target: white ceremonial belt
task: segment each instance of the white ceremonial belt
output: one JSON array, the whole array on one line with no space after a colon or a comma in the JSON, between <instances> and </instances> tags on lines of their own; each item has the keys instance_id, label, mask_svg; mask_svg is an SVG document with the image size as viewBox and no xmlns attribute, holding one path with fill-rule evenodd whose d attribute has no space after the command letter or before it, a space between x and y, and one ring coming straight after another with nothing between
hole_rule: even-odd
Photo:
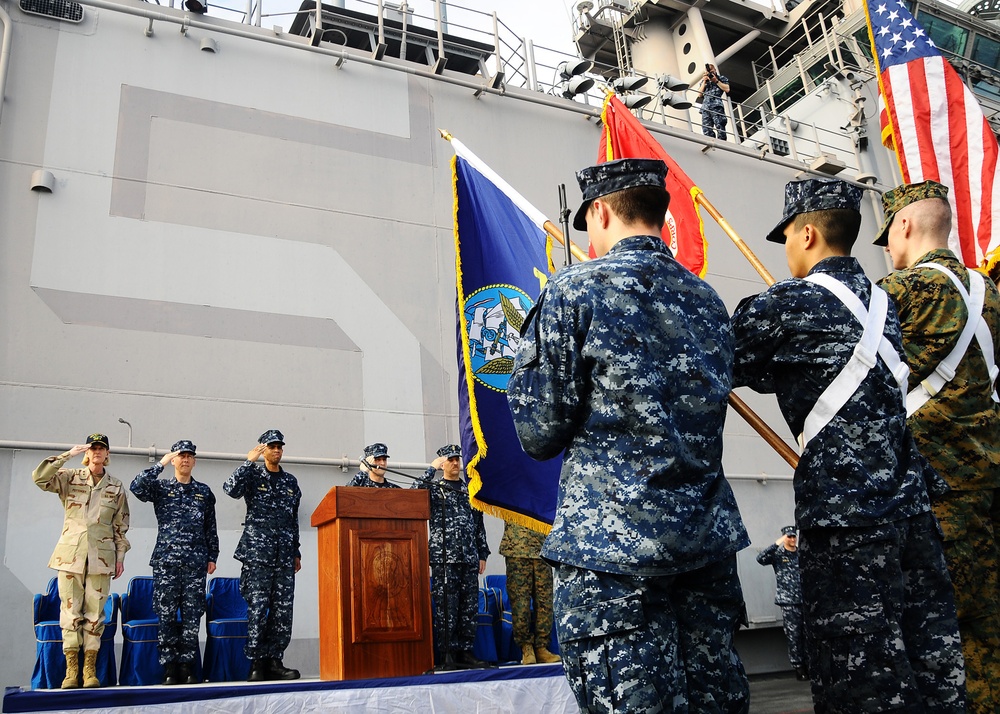
<instances>
[{"instance_id":1,"label":"white ceremonial belt","mask_svg":"<svg viewBox=\"0 0 1000 714\"><path fill-rule=\"evenodd\" d=\"M991 397L995 402L1000 400L994 387L997 375L1000 370L995 363L992 336L982 314L985 297L985 280L981 274L973 270L968 271L970 286L970 291L966 290L960 279L948 268L937 263L925 262L915 267L933 268L946 275L956 287L966 306L968 313L967 321L952 350L935 368L933 372L906 396L907 417L912 415L945 387L955 376L958 366L964 358L974 337L979 345L986 364L991 386Z\"/></svg>"},{"instance_id":2,"label":"white ceremonial belt","mask_svg":"<svg viewBox=\"0 0 1000 714\"><path fill-rule=\"evenodd\" d=\"M828 274L816 273L804 279L830 291L846 306L864 327L864 331L847 363L822 393L805 420L802 433L796 438L801 450L829 423L858 390L868 374L876 366L879 356L887 364L903 395L909 372L908 366L900 360L899 355L884 336L884 326L888 311L888 297L885 291L870 283L871 289L871 299L867 309L855 294L842 283Z\"/></svg>"}]
</instances>

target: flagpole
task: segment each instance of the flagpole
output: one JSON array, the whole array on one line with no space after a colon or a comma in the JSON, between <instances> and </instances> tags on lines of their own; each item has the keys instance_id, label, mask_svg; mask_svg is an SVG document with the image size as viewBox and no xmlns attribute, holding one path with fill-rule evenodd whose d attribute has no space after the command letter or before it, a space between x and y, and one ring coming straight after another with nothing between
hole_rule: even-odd
<instances>
[{"instance_id":1,"label":"flagpole","mask_svg":"<svg viewBox=\"0 0 1000 714\"><path fill-rule=\"evenodd\" d=\"M732 407L793 469L797 467L799 459L794 450L735 393L731 392L729 396L729 402ZM777 282L759 259L702 192L698 192L696 200L718 224L762 278L769 287Z\"/></svg>"},{"instance_id":2,"label":"flagpole","mask_svg":"<svg viewBox=\"0 0 1000 714\"><path fill-rule=\"evenodd\" d=\"M722 215L707 198L703 192L698 192L695 200L701 205L718 224L763 279L769 287L776 282L763 264Z\"/></svg>"}]
</instances>

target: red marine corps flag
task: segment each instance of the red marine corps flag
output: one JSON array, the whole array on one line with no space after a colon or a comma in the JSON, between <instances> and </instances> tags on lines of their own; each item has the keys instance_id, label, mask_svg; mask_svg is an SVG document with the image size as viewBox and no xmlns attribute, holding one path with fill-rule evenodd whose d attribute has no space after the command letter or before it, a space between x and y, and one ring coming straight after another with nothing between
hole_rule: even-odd
<instances>
[{"instance_id":1,"label":"red marine corps flag","mask_svg":"<svg viewBox=\"0 0 1000 714\"><path fill-rule=\"evenodd\" d=\"M883 130L883 143L896 152L904 181L910 183L932 179L947 185L954 218L949 245L968 267L984 266L987 258L1000 244L1000 231L994 232L994 223L1000 220L1000 181L998 177L998 144L976 98L912 16L902 0L866 0L865 6L881 94L884 100L888 132Z\"/></svg>"},{"instance_id":2,"label":"red marine corps flag","mask_svg":"<svg viewBox=\"0 0 1000 714\"><path fill-rule=\"evenodd\" d=\"M703 223L696 201L701 191L617 97L610 93L605 101L602 116L604 130L599 144L598 163L625 158L650 158L663 160L668 168L666 187L671 197L662 236L679 262L702 279L707 271L707 243L705 239Z\"/></svg>"}]
</instances>

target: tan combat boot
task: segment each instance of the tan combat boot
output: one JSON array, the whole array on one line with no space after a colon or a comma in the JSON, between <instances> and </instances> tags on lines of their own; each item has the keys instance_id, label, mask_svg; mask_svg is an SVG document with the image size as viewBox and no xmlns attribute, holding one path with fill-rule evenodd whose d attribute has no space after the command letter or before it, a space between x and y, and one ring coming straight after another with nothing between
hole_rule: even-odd
<instances>
[{"instance_id":1,"label":"tan combat boot","mask_svg":"<svg viewBox=\"0 0 1000 714\"><path fill-rule=\"evenodd\" d=\"M536 660L535 651L531 644L522 645L522 657L521 664L526 665L535 664Z\"/></svg>"},{"instance_id":2,"label":"tan combat boot","mask_svg":"<svg viewBox=\"0 0 1000 714\"><path fill-rule=\"evenodd\" d=\"M68 650L64 652L66 663L66 672L65 677L61 685L61 689L72 689L80 687L79 678L79 650Z\"/></svg>"},{"instance_id":3,"label":"tan combat boot","mask_svg":"<svg viewBox=\"0 0 1000 714\"><path fill-rule=\"evenodd\" d=\"M96 663L98 652L97 650L86 650L85 654L83 671L84 677L83 687L88 688L96 688L102 685L96 674Z\"/></svg>"},{"instance_id":4,"label":"tan combat boot","mask_svg":"<svg viewBox=\"0 0 1000 714\"><path fill-rule=\"evenodd\" d=\"M560 662L562 660L559 656L552 653L545 647L538 648L535 648L534 654L537 662L547 664Z\"/></svg>"}]
</instances>

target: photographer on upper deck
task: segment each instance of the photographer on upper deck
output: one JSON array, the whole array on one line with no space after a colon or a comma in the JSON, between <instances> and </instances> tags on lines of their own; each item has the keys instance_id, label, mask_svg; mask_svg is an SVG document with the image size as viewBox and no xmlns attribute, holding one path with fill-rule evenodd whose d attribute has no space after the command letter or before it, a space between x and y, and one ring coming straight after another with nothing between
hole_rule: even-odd
<instances>
[{"instance_id":1,"label":"photographer on upper deck","mask_svg":"<svg viewBox=\"0 0 1000 714\"><path fill-rule=\"evenodd\" d=\"M718 73L714 63L705 63L706 70L702 77L697 100L701 102L702 122L703 133L707 136L717 138L722 141L726 141L726 129L727 119L722 97L730 92L729 78Z\"/></svg>"}]
</instances>

